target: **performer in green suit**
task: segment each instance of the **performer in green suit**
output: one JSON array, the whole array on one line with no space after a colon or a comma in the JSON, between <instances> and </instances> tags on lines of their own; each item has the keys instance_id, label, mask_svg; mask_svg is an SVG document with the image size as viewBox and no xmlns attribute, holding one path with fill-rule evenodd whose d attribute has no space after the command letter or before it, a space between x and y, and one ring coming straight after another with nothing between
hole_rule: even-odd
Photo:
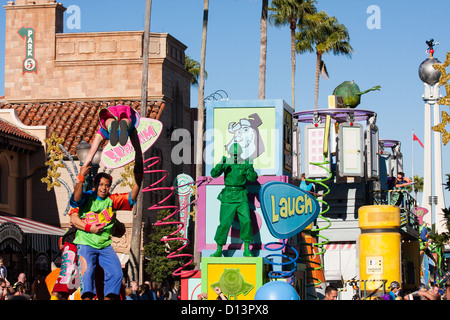
<instances>
[{"instance_id":1,"label":"performer in green suit","mask_svg":"<svg viewBox=\"0 0 450 320\"><path fill-rule=\"evenodd\" d=\"M219 257L222 255L222 247L226 244L227 235L237 212L240 225L240 237L244 242L244 251L243 255L251 257L252 255L249 248L249 244L253 239L253 233L251 223L246 184L248 182L255 182L257 179L257 174L254 169L252 163L248 160L243 161L240 157L242 150L239 144L235 143L229 150L231 151L230 158L223 157L221 162L216 165L211 171L211 176L215 178L219 177L224 172L224 182L225 186L217 198L221 201L220 216L220 223L216 231L215 238L217 245L217 251L210 256Z\"/></svg>"}]
</instances>

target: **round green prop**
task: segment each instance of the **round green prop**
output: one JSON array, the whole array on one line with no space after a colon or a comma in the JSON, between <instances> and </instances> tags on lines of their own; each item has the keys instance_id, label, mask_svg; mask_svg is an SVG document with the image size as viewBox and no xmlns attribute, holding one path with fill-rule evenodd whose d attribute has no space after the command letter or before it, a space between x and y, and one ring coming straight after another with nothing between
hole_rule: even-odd
<instances>
[{"instance_id":1,"label":"round green prop","mask_svg":"<svg viewBox=\"0 0 450 320\"><path fill-rule=\"evenodd\" d=\"M356 108L360 104L361 100L361 95L362 95L371 91L380 90L381 86L375 86L365 91L361 92L359 86L353 81L345 81L338 86L334 89L333 94L334 95L342 96L344 103L347 108Z\"/></svg>"}]
</instances>

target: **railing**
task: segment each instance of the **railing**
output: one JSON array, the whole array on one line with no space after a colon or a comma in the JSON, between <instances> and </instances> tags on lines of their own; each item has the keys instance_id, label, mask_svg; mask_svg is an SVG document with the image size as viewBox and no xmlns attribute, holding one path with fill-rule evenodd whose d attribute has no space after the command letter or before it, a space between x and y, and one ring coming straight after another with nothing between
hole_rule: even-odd
<instances>
[{"instance_id":1,"label":"railing","mask_svg":"<svg viewBox=\"0 0 450 320\"><path fill-rule=\"evenodd\" d=\"M398 205L400 209L401 228L410 227L418 232L419 228L418 218L414 211L417 206L416 200L405 190L377 190L372 192L373 198L372 200L373 204L384 205Z\"/></svg>"},{"instance_id":2,"label":"railing","mask_svg":"<svg viewBox=\"0 0 450 320\"><path fill-rule=\"evenodd\" d=\"M386 295L386 286L387 280L385 279L374 279L360 280L352 279L350 280L346 280L343 284L343 288L338 288L338 293L347 291L347 286L351 286L353 290L354 294L352 298L352 300L360 300L358 299L366 300L371 297L379 291L377 290L382 290L382 295ZM381 284L375 290L371 290L371 292L368 297L367 292L367 282L381 282ZM360 283L364 284L363 285L363 294L361 297L361 291L360 287L361 287Z\"/></svg>"}]
</instances>

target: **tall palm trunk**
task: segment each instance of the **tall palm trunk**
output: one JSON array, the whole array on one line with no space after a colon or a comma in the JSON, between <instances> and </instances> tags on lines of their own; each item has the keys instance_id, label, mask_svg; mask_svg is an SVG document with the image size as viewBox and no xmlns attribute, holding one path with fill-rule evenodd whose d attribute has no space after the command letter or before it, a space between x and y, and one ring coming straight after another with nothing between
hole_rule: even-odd
<instances>
[{"instance_id":1,"label":"tall palm trunk","mask_svg":"<svg viewBox=\"0 0 450 320\"><path fill-rule=\"evenodd\" d=\"M197 125L196 150L196 179L203 175L203 165L202 161L203 147L203 138L204 116L204 89L205 67L206 50L207 30L208 18L209 4L209 0L204 0L203 24L202 35L201 55L200 64L199 86L198 105L198 121ZM194 249L194 262L196 265L196 269L199 269L200 265L200 255L197 249L197 227L198 223L195 224Z\"/></svg>"},{"instance_id":2,"label":"tall palm trunk","mask_svg":"<svg viewBox=\"0 0 450 320\"><path fill-rule=\"evenodd\" d=\"M260 23L261 34L260 51L259 79L259 90L258 99L265 99L266 73L266 64L267 42L267 26L268 4L268 0L262 0L262 7Z\"/></svg>"},{"instance_id":3,"label":"tall palm trunk","mask_svg":"<svg viewBox=\"0 0 450 320\"><path fill-rule=\"evenodd\" d=\"M291 37L291 86L292 106L294 112L295 110L295 73L296 69L295 48L295 36L296 24L297 20L293 19L290 23Z\"/></svg>"},{"instance_id":4,"label":"tall palm trunk","mask_svg":"<svg viewBox=\"0 0 450 320\"><path fill-rule=\"evenodd\" d=\"M318 109L318 105L319 87L319 83L321 71L322 63L322 53L320 52L316 52L317 59L316 62L315 84L315 109Z\"/></svg>"},{"instance_id":5,"label":"tall palm trunk","mask_svg":"<svg viewBox=\"0 0 450 320\"><path fill-rule=\"evenodd\" d=\"M133 213L132 226L132 240L130 244L130 271L132 278L139 283L142 281L142 273L141 244L142 234L143 194L141 191L138 196L137 203ZM142 56L143 56L141 88L141 106L140 115L143 117L147 117L148 79L149 51L150 35L151 12L152 0L146 0L145 15L144 37L143 40L143 51ZM143 162L145 159L145 155L143 155Z\"/></svg>"},{"instance_id":6,"label":"tall palm trunk","mask_svg":"<svg viewBox=\"0 0 450 320\"><path fill-rule=\"evenodd\" d=\"M196 154L196 178L198 179L203 173L202 159L203 147L202 149L203 143L204 111L204 91L205 69L206 48L207 32L208 14L209 0L204 0L204 10L203 19L202 40L201 51L200 68L199 83L198 106L198 123L197 128L196 147L197 145Z\"/></svg>"}]
</instances>

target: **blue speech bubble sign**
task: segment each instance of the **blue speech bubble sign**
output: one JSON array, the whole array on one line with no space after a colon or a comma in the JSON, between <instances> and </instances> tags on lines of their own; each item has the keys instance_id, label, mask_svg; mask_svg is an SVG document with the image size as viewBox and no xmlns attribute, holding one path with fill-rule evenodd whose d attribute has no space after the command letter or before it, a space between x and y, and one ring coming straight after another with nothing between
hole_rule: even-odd
<instances>
[{"instance_id":1,"label":"blue speech bubble sign","mask_svg":"<svg viewBox=\"0 0 450 320\"><path fill-rule=\"evenodd\" d=\"M262 212L270 233L275 237L279 239L286 239L291 237L302 231L318 217L320 210L319 202L309 193L293 185L287 183L276 181L272 181L264 184L261 188L259 193Z\"/></svg>"}]
</instances>

